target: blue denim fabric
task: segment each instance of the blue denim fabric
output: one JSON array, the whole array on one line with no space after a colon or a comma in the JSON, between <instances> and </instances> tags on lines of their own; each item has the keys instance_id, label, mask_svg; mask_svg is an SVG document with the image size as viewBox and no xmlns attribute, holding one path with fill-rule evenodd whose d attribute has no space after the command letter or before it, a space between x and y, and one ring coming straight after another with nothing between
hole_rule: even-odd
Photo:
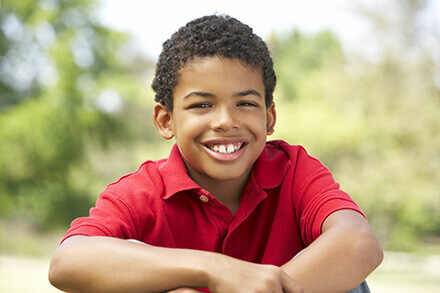
<instances>
[{"instance_id":1,"label":"blue denim fabric","mask_svg":"<svg viewBox=\"0 0 440 293\"><path fill-rule=\"evenodd\" d=\"M366 282L367 281L363 281L359 286L348 292L346 293L370 293L369 287L368 286Z\"/></svg>"}]
</instances>

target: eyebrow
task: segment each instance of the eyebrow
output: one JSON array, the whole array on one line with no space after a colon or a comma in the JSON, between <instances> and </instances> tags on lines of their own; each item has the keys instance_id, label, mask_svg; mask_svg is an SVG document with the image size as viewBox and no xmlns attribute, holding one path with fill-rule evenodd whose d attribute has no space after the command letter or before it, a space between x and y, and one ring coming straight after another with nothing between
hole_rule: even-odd
<instances>
[{"instance_id":1,"label":"eyebrow","mask_svg":"<svg viewBox=\"0 0 440 293\"><path fill-rule=\"evenodd\" d=\"M209 98L214 98L215 96L215 95L210 93L197 91L194 91L189 93L183 97L183 100L185 100L192 96L197 96ZM261 94L258 91L254 90L247 90L249 91L240 92L234 95L236 97L242 97L250 95L253 95L263 98Z\"/></svg>"},{"instance_id":2,"label":"eyebrow","mask_svg":"<svg viewBox=\"0 0 440 293\"><path fill-rule=\"evenodd\" d=\"M263 98L261 94L258 91L254 90L247 90L249 91L240 92L235 95L235 96L240 97L248 96L249 95L253 95L257 96L261 98Z\"/></svg>"},{"instance_id":3,"label":"eyebrow","mask_svg":"<svg viewBox=\"0 0 440 293\"><path fill-rule=\"evenodd\" d=\"M210 93L204 92L194 91L189 93L183 97L183 100L185 100L192 96L198 96L212 98L216 96Z\"/></svg>"}]
</instances>

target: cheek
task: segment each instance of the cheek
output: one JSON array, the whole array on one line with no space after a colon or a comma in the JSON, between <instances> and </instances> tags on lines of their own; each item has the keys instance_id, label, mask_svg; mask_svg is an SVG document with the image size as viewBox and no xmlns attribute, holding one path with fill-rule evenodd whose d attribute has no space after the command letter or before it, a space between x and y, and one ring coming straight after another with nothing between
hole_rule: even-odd
<instances>
[{"instance_id":1,"label":"cheek","mask_svg":"<svg viewBox=\"0 0 440 293\"><path fill-rule=\"evenodd\" d=\"M262 134L266 134L267 127L266 122L266 118L265 116L261 116L255 117L257 116L251 116L253 117L249 117L246 119L246 123L249 125L249 129L250 129L257 134L261 135Z\"/></svg>"},{"instance_id":2,"label":"cheek","mask_svg":"<svg viewBox=\"0 0 440 293\"><path fill-rule=\"evenodd\" d=\"M205 123L201 117L182 117L177 121L175 122L177 127L175 129L174 133L176 137L176 139L186 140L187 139L193 139L200 135L206 127L205 128Z\"/></svg>"}]
</instances>

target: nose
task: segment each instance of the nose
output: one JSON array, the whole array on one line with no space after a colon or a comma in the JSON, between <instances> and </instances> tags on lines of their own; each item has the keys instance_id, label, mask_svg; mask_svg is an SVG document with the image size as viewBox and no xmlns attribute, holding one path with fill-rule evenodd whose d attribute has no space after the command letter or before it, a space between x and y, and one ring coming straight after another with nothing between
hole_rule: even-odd
<instances>
[{"instance_id":1,"label":"nose","mask_svg":"<svg viewBox=\"0 0 440 293\"><path fill-rule=\"evenodd\" d=\"M212 123L212 129L216 131L222 131L227 132L240 127L240 122L236 116L233 110L228 108L229 107L223 107L219 108L215 111Z\"/></svg>"}]
</instances>

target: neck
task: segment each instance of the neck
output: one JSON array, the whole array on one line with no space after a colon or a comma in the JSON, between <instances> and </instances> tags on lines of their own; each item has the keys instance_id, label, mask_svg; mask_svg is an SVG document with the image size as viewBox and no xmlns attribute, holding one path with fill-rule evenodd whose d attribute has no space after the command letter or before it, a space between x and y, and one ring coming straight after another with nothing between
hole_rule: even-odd
<instances>
[{"instance_id":1,"label":"neck","mask_svg":"<svg viewBox=\"0 0 440 293\"><path fill-rule=\"evenodd\" d=\"M236 180L211 180L204 178L196 178L190 174L190 177L201 187L209 192L213 196L217 198L218 200L229 208L234 215L237 210L239 206L243 189L249 178L250 173L248 175Z\"/></svg>"},{"instance_id":2,"label":"neck","mask_svg":"<svg viewBox=\"0 0 440 293\"><path fill-rule=\"evenodd\" d=\"M208 191L221 202L229 208L233 215L237 211L240 203L242 191L245 183L243 184L238 184L234 182L223 182L212 188L211 187L203 188Z\"/></svg>"}]
</instances>

